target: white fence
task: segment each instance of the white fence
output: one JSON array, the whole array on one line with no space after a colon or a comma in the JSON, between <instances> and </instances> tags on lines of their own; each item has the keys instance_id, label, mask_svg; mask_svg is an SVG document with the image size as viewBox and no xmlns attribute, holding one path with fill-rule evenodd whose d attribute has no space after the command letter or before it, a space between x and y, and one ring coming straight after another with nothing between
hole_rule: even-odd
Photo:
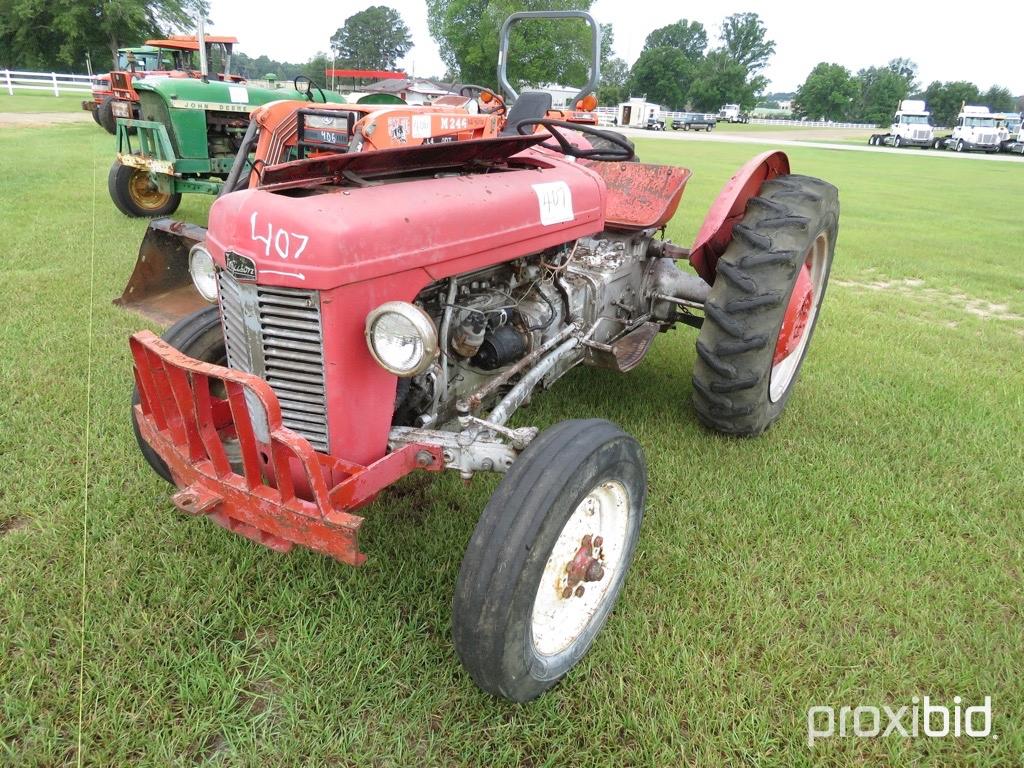
<instances>
[{"instance_id":1,"label":"white fence","mask_svg":"<svg viewBox=\"0 0 1024 768\"><path fill-rule=\"evenodd\" d=\"M29 90L50 91L55 96L59 96L61 92L70 93L88 93L95 78L87 75L64 74L51 72L47 73L0 70L0 88L6 88L8 95L14 95L15 90Z\"/></svg>"},{"instance_id":2,"label":"white fence","mask_svg":"<svg viewBox=\"0 0 1024 768\"><path fill-rule=\"evenodd\" d=\"M873 124L824 121L816 121L793 119L789 120L783 119L751 118L748 123L756 125L779 126L807 128L854 128L873 129L877 127ZM596 111L600 126L612 126L614 121L617 117L618 112L616 107L598 107ZM684 114L692 114L694 113L673 112L662 110L659 114L659 119L665 122L666 127L671 127L672 120L681 119Z\"/></svg>"}]
</instances>

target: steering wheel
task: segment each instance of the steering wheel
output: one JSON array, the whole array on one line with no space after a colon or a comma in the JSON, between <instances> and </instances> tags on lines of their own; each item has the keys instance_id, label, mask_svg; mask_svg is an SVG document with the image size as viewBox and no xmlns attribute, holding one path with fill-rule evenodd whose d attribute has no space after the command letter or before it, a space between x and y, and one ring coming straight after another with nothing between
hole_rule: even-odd
<instances>
[{"instance_id":1,"label":"steering wheel","mask_svg":"<svg viewBox=\"0 0 1024 768\"><path fill-rule=\"evenodd\" d=\"M529 128L538 125L545 126L557 143L543 142L540 146L578 158L614 162L629 162L635 158L635 148L632 142L617 133L598 129L590 125L546 118L520 120L516 125L516 131L523 136L533 133ZM601 146L585 149L573 145L560 129L572 130L598 139Z\"/></svg>"},{"instance_id":2,"label":"steering wheel","mask_svg":"<svg viewBox=\"0 0 1024 768\"><path fill-rule=\"evenodd\" d=\"M493 108L485 110L488 114L505 114L507 108L503 98L493 90L485 86L470 84L458 84L458 91L459 95L469 98L476 98L479 103L486 106L495 105ZM488 98L485 100L482 98L485 94Z\"/></svg>"},{"instance_id":3,"label":"steering wheel","mask_svg":"<svg viewBox=\"0 0 1024 768\"><path fill-rule=\"evenodd\" d=\"M310 77L303 75L297 75L293 81L293 86L296 91L304 92L307 98L310 102L314 102L313 93L314 88L320 93L321 103L327 103L326 96L320 86ZM307 83L306 91L300 89L299 84L304 82Z\"/></svg>"}]
</instances>

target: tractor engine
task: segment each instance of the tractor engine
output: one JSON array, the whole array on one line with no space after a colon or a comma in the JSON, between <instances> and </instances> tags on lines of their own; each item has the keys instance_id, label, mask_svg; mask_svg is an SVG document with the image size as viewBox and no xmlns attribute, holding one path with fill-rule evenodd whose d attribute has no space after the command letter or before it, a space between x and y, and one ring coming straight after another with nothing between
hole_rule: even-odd
<instances>
[{"instance_id":1,"label":"tractor engine","mask_svg":"<svg viewBox=\"0 0 1024 768\"><path fill-rule=\"evenodd\" d=\"M457 402L486 385L489 380L539 350L571 326L587 332L593 347L605 346L647 318L665 321L670 317L651 318L652 296L664 288L671 290L666 275L681 274L669 258L661 258L662 242L653 239L654 230L635 232L605 232L520 259L431 284L415 300L439 328L439 360L421 376L400 380L395 409L395 426L438 426L455 418ZM601 366L604 360L583 346L576 355L567 358L544 378L547 385L580 362Z\"/></svg>"}]
</instances>

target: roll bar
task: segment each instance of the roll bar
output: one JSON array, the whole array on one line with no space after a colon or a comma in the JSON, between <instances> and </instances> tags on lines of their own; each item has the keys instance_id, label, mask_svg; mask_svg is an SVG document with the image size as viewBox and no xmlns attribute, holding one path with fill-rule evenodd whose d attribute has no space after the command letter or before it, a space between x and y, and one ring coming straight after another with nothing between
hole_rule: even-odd
<instances>
[{"instance_id":1,"label":"roll bar","mask_svg":"<svg viewBox=\"0 0 1024 768\"><path fill-rule=\"evenodd\" d=\"M515 102L519 94L507 80L507 59L510 29L517 22L530 19L558 19L579 18L585 20L591 28L591 59L590 76L586 84L572 100L573 105L590 93L596 90L600 76L601 30L593 17L586 11L570 11L533 11L512 13L505 21L500 32L500 44L498 56L497 75L499 84L509 103Z\"/></svg>"}]
</instances>

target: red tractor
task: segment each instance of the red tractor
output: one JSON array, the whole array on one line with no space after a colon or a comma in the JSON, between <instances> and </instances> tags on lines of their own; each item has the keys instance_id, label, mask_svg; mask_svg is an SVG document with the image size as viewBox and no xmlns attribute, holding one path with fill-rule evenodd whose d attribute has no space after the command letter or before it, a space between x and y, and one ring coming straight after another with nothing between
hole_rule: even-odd
<instances>
[{"instance_id":1,"label":"red tractor","mask_svg":"<svg viewBox=\"0 0 1024 768\"><path fill-rule=\"evenodd\" d=\"M202 78L196 58L199 47L196 36L174 35L164 39L147 40L144 46L136 48L121 48L118 53L118 69L97 77L92 89L92 98L82 102L82 109L92 113L95 121L111 134L116 133L117 118L139 119L139 96L133 84L137 79L162 77L181 78ZM212 60L215 53L219 56L223 70L216 77L221 80L237 83L244 82L244 77L230 74L232 49L238 42L235 37L205 36L205 49L207 60Z\"/></svg>"},{"instance_id":2,"label":"red tractor","mask_svg":"<svg viewBox=\"0 0 1024 768\"><path fill-rule=\"evenodd\" d=\"M509 420L528 399L580 364L628 372L640 363L658 334L683 324L698 329L692 396L697 417L713 430L732 435L756 436L781 418L818 319L836 243L839 212L837 190L825 181L791 174L786 156L777 151L754 158L727 183L689 249L661 239L691 173L684 168L635 162L632 144L618 134L549 118L544 98L507 89L513 133L480 139L314 156L262 168L258 186L222 196L212 205L205 241L192 248L190 269L196 288L211 304L172 326L162 338L143 330L130 339L137 389L132 415L141 451L155 472L176 486L173 505L281 552L299 544L355 566L366 560L358 545L359 509L411 472L503 473L502 481L484 509L465 553L453 598L453 632L456 651L475 682L487 692L516 701L528 701L554 685L584 655L612 611L635 551L646 499L646 464L639 442L608 421L596 418L566 420L542 431Z\"/></svg>"}]
</instances>

